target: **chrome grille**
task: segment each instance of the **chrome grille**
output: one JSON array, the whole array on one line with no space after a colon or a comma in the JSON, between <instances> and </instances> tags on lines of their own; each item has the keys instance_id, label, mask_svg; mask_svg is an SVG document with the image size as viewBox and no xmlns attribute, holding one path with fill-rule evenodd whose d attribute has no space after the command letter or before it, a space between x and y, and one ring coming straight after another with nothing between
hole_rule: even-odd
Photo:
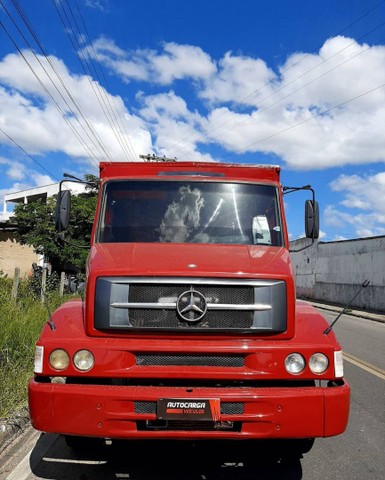
<instances>
[{"instance_id":1,"label":"chrome grille","mask_svg":"<svg viewBox=\"0 0 385 480\"><path fill-rule=\"evenodd\" d=\"M178 332L238 332L243 333L260 331L275 332L283 332L286 328L286 282L271 280L249 280L182 278L170 278L104 277L97 280L95 300L95 328L100 329L160 330Z\"/></svg>"}]
</instances>

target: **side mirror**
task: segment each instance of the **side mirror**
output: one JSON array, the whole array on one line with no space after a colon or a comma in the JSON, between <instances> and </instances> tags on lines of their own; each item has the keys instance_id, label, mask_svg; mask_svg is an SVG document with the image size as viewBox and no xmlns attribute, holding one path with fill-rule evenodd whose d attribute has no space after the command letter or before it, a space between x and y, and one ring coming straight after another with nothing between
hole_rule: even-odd
<instances>
[{"instance_id":1,"label":"side mirror","mask_svg":"<svg viewBox=\"0 0 385 480\"><path fill-rule=\"evenodd\" d=\"M319 238L319 206L317 201L310 200L306 200L305 205L305 229L306 237L309 238L315 239Z\"/></svg>"},{"instance_id":2,"label":"side mirror","mask_svg":"<svg viewBox=\"0 0 385 480\"><path fill-rule=\"evenodd\" d=\"M64 190L59 192L57 199L55 215L55 226L57 231L60 232L67 229L70 215L71 195L69 190Z\"/></svg>"}]
</instances>

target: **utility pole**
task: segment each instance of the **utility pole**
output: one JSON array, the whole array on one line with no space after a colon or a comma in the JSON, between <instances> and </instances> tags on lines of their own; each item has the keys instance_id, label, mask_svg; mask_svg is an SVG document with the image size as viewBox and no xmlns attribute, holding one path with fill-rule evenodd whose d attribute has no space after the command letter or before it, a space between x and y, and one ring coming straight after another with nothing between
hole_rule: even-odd
<instances>
[{"instance_id":1,"label":"utility pole","mask_svg":"<svg viewBox=\"0 0 385 480\"><path fill-rule=\"evenodd\" d=\"M139 157L145 161L149 162L152 161L160 162L173 161L177 161L177 159L176 157L172 158L169 158L165 156L161 157L154 154L149 154L145 155L139 155Z\"/></svg>"}]
</instances>

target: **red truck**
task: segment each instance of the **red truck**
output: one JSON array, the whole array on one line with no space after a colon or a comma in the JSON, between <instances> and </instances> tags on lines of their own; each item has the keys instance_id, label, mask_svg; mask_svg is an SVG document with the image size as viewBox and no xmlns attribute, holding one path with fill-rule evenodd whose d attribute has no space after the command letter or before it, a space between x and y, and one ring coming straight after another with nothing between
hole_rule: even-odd
<instances>
[{"instance_id":1,"label":"red truck","mask_svg":"<svg viewBox=\"0 0 385 480\"><path fill-rule=\"evenodd\" d=\"M346 430L349 414L350 388L343 376L342 350L333 332L324 334L328 324L322 315L307 302L296 300L295 279L290 260L289 242L284 210L284 195L287 190L280 184L280 166L168 161L122 163L105 162L100 164L100 186L87 268L84 298L69 301L55 311L45 326L36 345L34 375L29 384L29 406L32 425L37 430L62 434L72 447L88 436L101 439L238 440L279 440L298 453L309 451L315 438L339 435ZM318 237L318 205L314 198L305 202L305 234L313 240ZM57 212L59 228L66 229L70 207L68 191L60 192Z\"/></svg>"}]
</instances>

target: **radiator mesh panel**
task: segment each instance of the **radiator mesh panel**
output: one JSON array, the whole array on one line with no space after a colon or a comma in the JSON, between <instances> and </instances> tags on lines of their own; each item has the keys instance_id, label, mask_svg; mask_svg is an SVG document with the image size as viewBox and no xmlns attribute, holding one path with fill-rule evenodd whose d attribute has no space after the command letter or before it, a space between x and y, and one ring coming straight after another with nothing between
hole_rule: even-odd
<instances>
[{"instance_id":1,"label":"radiator mesh panel","mask_svg":"<svg viewBox=\"0 0 385 480\"><path fill-rule=\"evenodd\" d=\"M244 412L244 404L240 402L222 402L220 409L222 415L242 415ZM156 414L156 410L157 406L156 402L150 402L144 401L140 402L138 400L135 404L135 413L140 414Z\"/></svg>"},{"instance_id":2,"label":"radiator mesh panel","mask_svg":"<svg viewBox=\"0 0 385 480\"><path fill-rule=\"evenodd\" d=\"M201 366L234 367L244 367L244 357L240 355L190 355L182 354L178 355L162 354L148 354L145 353L136 355L136 364L142 366Z\"/></svg>"},{"instance_id":3,"label":"radiator mesh panel","mask_svg":"<svg viewBox=\"0 0 385 480\"><path fill-rule=\"evenodd\" d=\"M253 323L253 312L249 311L243 311L241 315L238 311L230 310L208 310L202 322L192 323L181 321L175 309L165 309L163 310L155 309L129 308L129 321L132 326L138 328L143 327L200 329L202 328L215 329L250 329ZM175 302L182 293L187 291L191 288L191 284L180 284L176 285L158 284L151 285L132 284L129 289L128 303L133 303L138 302L155 303L162 299L171 300ZM199 292L206 298L208 303L218 304L239 305L252 304L254 300L253 288L245 286L234 286L198 285Z\"/></svg>"}]
</instances>

